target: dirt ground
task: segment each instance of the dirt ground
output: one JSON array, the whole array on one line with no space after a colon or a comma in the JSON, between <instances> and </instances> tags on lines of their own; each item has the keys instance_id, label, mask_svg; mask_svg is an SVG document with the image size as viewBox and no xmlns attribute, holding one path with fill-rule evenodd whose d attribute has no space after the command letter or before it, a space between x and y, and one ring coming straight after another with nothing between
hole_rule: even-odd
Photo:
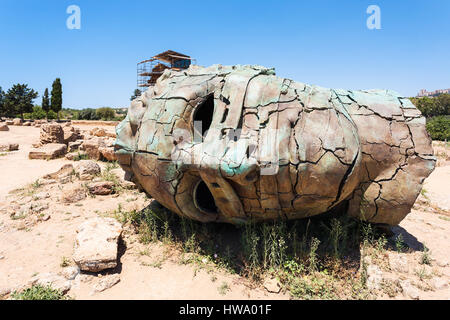
<instances>
[{"instance_id":1,"label":"dirt ground","mask_svg":"<svg viewBox=\"0 0 450 320\"><path fill-rule=\"evenodd\" d=\"M32 276L41 273L61 271L61 263L64 257L68 258L72 256L77 227L86 219L103 213L114 212L120 203L125 210L142 209L150 202L143 194L134 191L134 194L127 193L118 197L113 195L86 199L74 205L66 205L52 202L49 209L50 219L30 227L24 227L21 220L11 220L7 214L0 214L0 291L17 289L24 285ZM262 289L249 289L238 276L217 272L210 274L203 269L181 264L176 259L165 258L161 267L151 267L152 262L159 260L163 250L155 246L145 255L141 254L146 248L134 239L128 239L126 246L126 251L120 258L120 264L114 272L120 271L120 282L108 290L99 293L92 290L93 286L98 280L98 274L87 274L77 278L68 294L77 299L260 299L280 299L288 296L269 293ZM10 126L10 132L0 132L0 143L14 142L20 145L19 151L9 152L0 157L0 174L2 181L0 185L0 207L8 204L9 191L31 184L44 175L56 171L65 163L76 163L65 159L47 160L28 160L28 152L39 137L39 128L30 127ZM231 288L224 296L218 289L224 282ZM75 125L84 131L98 126ZM103 126L105 130L112 132L115 127Z\"/></svg>"},{"instance_id":2,"label":"dirt ground","mask_svg":"<svg viewBox=\"0 0 450 320\"><path fill-rule=\"evenodd\" d=\"M125 232L124 241L119 257L119 266L113 270L96 274L83 274L74 280L68 295L76 299L290 299L287 293L270 293L263 288L252 288L242 277L219 270L210 271L192 264L182 264L179 259L168 254L163 247L157 245L145 246ZM18 289L36 274L61 271L62 262L71 258L76 234L76 228L86 219L100 215L109 215L121 206L124 211L144 208L151 201L137 191L130 191L118 195L90 197L74 204L65 204L51 200L46 213L51 217L46 221L42 221L26 226L22 220L12 220L8 214L0 212L0 293ZM401 279L407 277L419 282L425 278L430 279L439 278L445 283L437 288L430 288L429 282L425 281L419 299L450 299L450 165L447 159L450 147L438 143L433 146L445 155L435 170L425 182L423 191L412 211L393 231L402 235L412 252L401 254L407 259L410 270L404 274L396 274L391 267L390 272ZM39 139L39 128L10 126L10 132L0 132L0 143L17 143L21 146L18 151L2 153L0 157L0 208L9 205L12 195L8 192L31 184L44 175L56 171L64 164L74 162L63 159L49 160L28 160L28 154L32 144ZM104 292L95 292L92 286L109 273L120 273L120 282ZM425 246L429 248L433 263L417 277L422 266L417 263L418 256ZM50 185L42 187L43 191L50 193L53 200L66 186ZM399 294L393 299L410 299L405 295ZM104 130L112 132L115 128L105 125ZM76 125L82 129L89 129L94 126ZM225 285L229 288L226 292L219 289ZM24 197L25 202L31 199ZM390 298L384 295L379 298Z\"/></svg>"}]
</instances>

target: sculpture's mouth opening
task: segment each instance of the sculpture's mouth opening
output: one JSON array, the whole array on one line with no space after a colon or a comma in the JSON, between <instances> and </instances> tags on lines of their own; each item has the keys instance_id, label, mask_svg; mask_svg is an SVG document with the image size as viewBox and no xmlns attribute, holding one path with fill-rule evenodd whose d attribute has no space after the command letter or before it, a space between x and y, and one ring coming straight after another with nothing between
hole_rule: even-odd
<instances>
[{"instance_id":1,"label":"sculpture's mouth opening","mask_svg":"<svg viewBox=\"0 0 450 320\"><path fill-rule=\"evenodd\" d=\"M193 197L196 208L203 212L210 214L217 214L218 210L213 196L208 187L204 181L200 180L194 188Z\"/></svg>"}]
</instances>

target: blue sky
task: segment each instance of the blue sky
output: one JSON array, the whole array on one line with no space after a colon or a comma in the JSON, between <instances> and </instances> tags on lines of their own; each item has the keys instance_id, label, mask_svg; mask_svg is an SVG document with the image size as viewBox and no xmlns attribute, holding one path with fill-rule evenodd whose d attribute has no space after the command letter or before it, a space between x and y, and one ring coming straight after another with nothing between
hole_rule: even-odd
<instances>
[{"instance_id":1,"label":"blue sky","mask_svg":"<svg viewBox=\"0 0 450 320\"><path fill-rule=\"evenodd\" d=\"M276 68L277 75L308 83L327 87L353 89L387 88L408 96L415 95L421 87L430 90L450 87L450 0L343 1L331 0L256 1L248 0L198 1L66 0L0 0L0 85L5 90L15 83L27 83L41 94L57 76L62 79L64 107L82 108L107 106L124 107L129 106L129 98L136 86L136 63L168 49L188 54L197 59L198 64L206 66L217 63L226 64L256 64ZM381 30L370 30L366 27L367 7L373 3L381 8ZM74 4L81 8L81 30L70 30L66 28L67 7Z\"/></svg>"}]
</instances>

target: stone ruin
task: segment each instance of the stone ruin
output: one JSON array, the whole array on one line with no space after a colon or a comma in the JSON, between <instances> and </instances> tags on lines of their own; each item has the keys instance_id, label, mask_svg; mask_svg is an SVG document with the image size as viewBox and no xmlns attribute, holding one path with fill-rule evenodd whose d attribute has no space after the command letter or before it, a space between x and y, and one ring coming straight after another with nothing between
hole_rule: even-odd
<instances>
[{"instance_id":1,"label":"stone ruin","mask_svg":"<svg viewBox=\"0 0 450 320\"><path fill-rule=\"evenodd\" d=\"M34 125L40 127L40 135L39 142L33 144L33 148L29 153L29 159L45 159L49 160L64 156L68 160L72 160L78 155L85 155L88 159L98 160L115 161L117 160L114 153L113 142L115 135L101 128L94 128L90 130L81 130L77 127L73 127L71 122L66 122L64 125L54 122L47 123L44 119L40 121L36 120Z\"/></svg>"},{"instance_id":2,"label":"stone ruin","mask_svg":"<svg viewBox=\"0 0 450 320\"><path fill-rule=\"evenodd\" d=\"M274 70L258 66L227 66L215 65L207 68L194 66L180 72L166 70L157 83L132 102L125 120L118 125L115 152L120 164L134 182L165 207L181 216L203 222L224 222L238 224L251 220L294 219L306 218L334 210L346 211L350 216L374 223L397 225L409 212L421 190L422 184L434 169L436 160L433 154L430 138L425 128L425 119L420 112L407 98L388 90L370 90L354 91L339 89L329 89L293 81L275 76Z\"/></svg>"}]
</instances>

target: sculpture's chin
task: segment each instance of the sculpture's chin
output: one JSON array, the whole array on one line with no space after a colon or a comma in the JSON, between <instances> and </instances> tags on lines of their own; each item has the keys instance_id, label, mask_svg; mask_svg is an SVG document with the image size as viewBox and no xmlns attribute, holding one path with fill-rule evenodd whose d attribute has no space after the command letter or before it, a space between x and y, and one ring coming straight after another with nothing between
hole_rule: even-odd
<instances>
[{"instance_id":1,"label":"sculpture's chin","mask_svg":"<svg viewBox=\"0 0 450 320\"><path fill-rule=\"evenodd\" d=\"M117 160L122 168L128 173L132 173L131 170L131 164L132 156L132 152L129 151L121 148L118 148L116 144L114 153L115 152L117 159Z\"/></svg>"}]
</instances>

